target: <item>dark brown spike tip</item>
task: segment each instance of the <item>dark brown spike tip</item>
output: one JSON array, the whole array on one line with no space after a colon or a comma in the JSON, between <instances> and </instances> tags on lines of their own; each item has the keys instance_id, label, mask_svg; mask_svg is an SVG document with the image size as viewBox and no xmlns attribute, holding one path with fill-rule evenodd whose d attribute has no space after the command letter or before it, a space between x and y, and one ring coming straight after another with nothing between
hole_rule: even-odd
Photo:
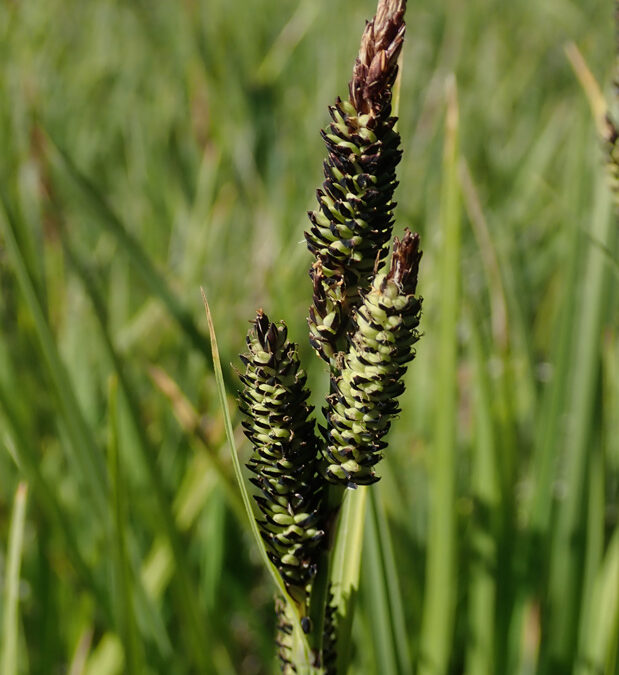
<instances>
[{"instance_id":1,"label":"dark brown spike tip","mask_svg":"<svg viewBox=\"0 0 619 675\"><path fill-rule=\"evenodd\" d=\"M406 7L406 0L379 0L375 17L367 24L361 40L360 50L353 71L353 77L349 85L350 100L359 114L378 114L391 100L391 90L397 74L397 62L402 46L405 30L404 16Z\"/></svg>"},{"instance_id":2,"label":"dark brown spike tip","mask_svg":"<svg viewBox=\"0 0 619 675\"><path fill-rule=\"evenodd\" d=\"M394 281L399 286L407 293L414 294L416 289L418 277L419 266L422 255L422 251L419 249L420 243L420 238L418 233L412 233L407 227L404 236L400 242L399 237L394 238L391 266L387 278Z\"/></svg>"},{"instance_id":3,"label":"dark brown spike tip","mask_svg":"<svg viewBox=\"0 0 619 675\"><path fill-rule=\"evenodd\" d=\"M260 343L264 347L266 347L266 337L270 326L270 322L268 317L261 308L257 312L256 317L253 323L256 331L256 335Z\"/></svg>"},{"instance_id":4,"label":"dark brown spike tip","mask_svg":"<svg viewBox=\"0 0 619 675\"><path fill-rule=\"evenodd\" d=\"M255 334L259 342L263 349L274 354L285 342L287 337L287 328L283 322L275 323L271 322L262 309L259 309L253 323ZM251 338L251 332L247 339Z\"/></svg>"}]
</instances>

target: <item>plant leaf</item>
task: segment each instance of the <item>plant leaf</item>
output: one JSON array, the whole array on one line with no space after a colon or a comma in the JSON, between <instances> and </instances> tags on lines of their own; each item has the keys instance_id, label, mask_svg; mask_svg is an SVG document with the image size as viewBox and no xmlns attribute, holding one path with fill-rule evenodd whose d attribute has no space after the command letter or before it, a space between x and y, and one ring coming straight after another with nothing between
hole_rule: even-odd
<instances>
[{"instance_id":1,"label":"plant leaf","mask_svg":"<svg viewBox=\"0 0 619 675\"><path fill-rule=\"evenodd\" d=\"M18 610L19 596L20 571L23 549L28 489L27 483L21 481L17 488L15 496L10 528L4 595L5 600L2 633L2 675L18 675L18 644L19 622Z\"/></svg>"}]
</instances>

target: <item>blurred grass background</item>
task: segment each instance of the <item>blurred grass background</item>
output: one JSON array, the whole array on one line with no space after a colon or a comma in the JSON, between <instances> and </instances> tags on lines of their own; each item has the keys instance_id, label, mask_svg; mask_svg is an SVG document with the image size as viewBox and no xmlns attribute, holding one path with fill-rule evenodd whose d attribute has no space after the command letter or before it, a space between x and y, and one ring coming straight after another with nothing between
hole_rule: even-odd
<instances>
[{"instance_id":1,"label":"blurred grass background","mask_svg":"<svg viewBox=\"0 0 619 675\"><path fill-rule=\"evenodd\" d=\"M309 373L318 408L326 390L324 369L307 345L305 318L310 301L309 257L302 236L322 176L320 128L327 122L326 106L345 90L363 26L375 9L374 0L276 0L149 2L142 0L4 0L0 5L0 569L3 580L3 673L265 673L274 670L272 590L243 521L218 405L199 286L205 287L214 318L231 400L235 393L234 365L256 307L287 321ZM536 0L448 2L409 2L399 108L404 153L397 196L398 233L407 225L422 235L423 338L412 366L368 528L356 627L356 673L400 673L414 664L423 673L619 673L619 364L616 229L598 141L588 105L564 54L565 42L574 41L609 95L615 44L610 0ZM378 625L381 599L372 592L379 567L376 538L389 525L394 555L381 563L398 576L405 637ZM440 201L454 189L459 246L452 328L440 319L445 300L443 255L455 242ZM450 540L444 606L427 589L426 552L437 526ZM449 168L443 160L446 79L456 76L459 101L459 142ZM430 603L444 628L446 645L432 646L437 632L421 629ZM23 536L19 578L9 534L13 509ZM392 658L388 641L405 642L409 657ZM447 520L428 519L431 500L439 499ZM448 350L457 358L451 376L439 367ZM445 501L437 491L436 471L447 477Z\"/></svg>"}]
</instances>

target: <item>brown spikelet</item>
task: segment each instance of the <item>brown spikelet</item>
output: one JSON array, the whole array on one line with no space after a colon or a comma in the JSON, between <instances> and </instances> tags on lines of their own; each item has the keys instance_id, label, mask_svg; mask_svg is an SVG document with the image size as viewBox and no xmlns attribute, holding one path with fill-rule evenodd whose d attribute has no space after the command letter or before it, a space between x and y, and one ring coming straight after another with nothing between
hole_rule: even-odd
<instances>
[{"instance_id":1,"label":"brown spikelet","mask_svg":"<svg viewBox=\"0 0 619 675\"><path fill-rule=\"evenodd\" d=\"M368 23L362 37L360 49L353 72L353 77L349 85L350 99L358 113L368 113L373 115L381 111L385 103L390 101L392 87L397 74L397 62L401 49L405 32L404 15L406 7L406 0L379 0L375 17Z\"/></svg>"}]
</instances>

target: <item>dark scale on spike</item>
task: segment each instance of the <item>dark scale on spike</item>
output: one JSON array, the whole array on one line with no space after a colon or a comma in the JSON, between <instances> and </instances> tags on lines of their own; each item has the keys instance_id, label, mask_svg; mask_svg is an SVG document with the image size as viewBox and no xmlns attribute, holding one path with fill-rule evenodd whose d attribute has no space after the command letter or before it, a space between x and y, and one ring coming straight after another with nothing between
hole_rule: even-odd
<instances>
[{"instance_id":1,"label":"dark scale on spike","mask_svg":"<svg viewBox=\"0 0 619 675\"><path fill-rule=\"evenodd\" d=\"M382 452L386 445L382 439L389 429L392 419L399 411L396 398L405 390L401 380L406 370L406 365L414 356L413 346L419 338L418 328L421 310L421 299L415 296L419 263L421 257L418 234L412 235L408 229L402 241L395 239L390 272L377 274L369 291L364 294L362 303L355 314L355 329L345 359L345 366L338 377L332 379L331 392L325 412L328 430L321 429L326 440L325 459L327 463L326 475L329 480L352 487L372 484L378 480L373 467L382 457Z\"/></svg>"},{"instance_id":2,"label":"dark scale on spike","mask_svg":"<svg viewBox=\"0 0 619 675\"><path fill-rule=\"evenodd\" d=\"M393 130L396 118L391 115L392 88L397 74L397 60L401 50L405 28L403 17L406 4L404 0L388 0L379 4L377 15L366 26L354 68L347 101L338 100L329 110L332 122L322 134L328 154L324 164L325 182L317 192L318 210L308 213L312 225L306 235L307 247L316 256L320 269L319 275L314 267L310 272L314 285L314 303L308 319L312 336L312 345L321 357L328 361L344 347L352 311L360 304L360 293L367 291L374 266L386 257L393 226L393 195L397 184L395 171L401 157L399 134Z\"/></svg>"},{"instance_id":3,"label":"dark scale on spike","mask_svg":"<svg viewBox=\"0 0 619 675\"><path fill-rule=\"evenodd\" d=\"M255 500L264 518L258 522L270 558L294 597L302 599L315 567L315 559L323 534L320 524L322 487L318 473L317 442L314 432L314 421L308 419L312 409L306 402L310 392L305 388L306 377L299 364L296 345L287 340L287 329L283 323L271 323L265 313L259 312L247 337L248 353L241 358L247 369L241 380L245 386L240 395L240 408L246 417L243 423L244 432L255 448L247 466L254 475L251 481L260 491Z\"/></svg>"}]
</instances>

